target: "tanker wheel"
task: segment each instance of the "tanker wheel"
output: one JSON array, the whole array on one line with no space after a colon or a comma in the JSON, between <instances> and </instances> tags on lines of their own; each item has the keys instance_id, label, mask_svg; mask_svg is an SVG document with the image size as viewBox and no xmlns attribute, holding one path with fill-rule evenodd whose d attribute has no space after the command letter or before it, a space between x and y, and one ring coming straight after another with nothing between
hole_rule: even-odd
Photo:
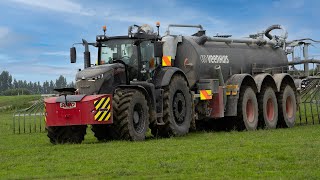
<instances>
[{"instance_id":1,"label":"tanker wheel","mask_svg":"<svg viewBox=\"0 0 320 180\"><path fill-rule=\"evenodd\" d=\"M261 121L262 127L265 127L269 129L275 129L277 125L278 119L278 105L276 96L274 90L270 87L266 87L268 88L263 88L261 92L258 97L259 109L259 120Z\"/></svg>"},{"instance_id":2,"label":"tanker wheel","mask_svg":"<svg viewBox=\"0 0 320 180\"><path fill-rule=\"evenodd\" d=\"M282 127L293 127L295 123L296 113L296 97L294 91L290 85L286 85L281 87L280 92L278 97L279 111L279 126Z\"/></svg>"},{"instance_id":3,"label":"tanker wheel","mask_svg":"<svg viewBox=\"0 0 320 180\"><path fill-rule=\"evenodd\" d=\"M114 127L118 134L120 139L135 141L145 140L146 132L148 128L149 122L149 110L146 98L140 91L133 89L118 89L115 93L113 98L114 118Z\"/></svg>"},{"instance_id":4,"label":"tanker wheel","mask_svg":"<svg viewBox=\"0 0 320 180\"><path fill-rule=\"evenodd\" d=\"M91 129L93 132L95 137L100 141L107 141L114 140L118 139L119 135L118 134L112 126L104 124L95 124L93 125L92 125Z\"/></svg>"},{"instance_id":5,"label":"tanker wheel","mask_svg":"<svg viewBox=\"0 0 320 180\"><path fill-rule=\"evenodd\" d=\"M66 143L77 144L81 143L84 139L85 133L86 135L86 130L87 126L85 125L75 125L71 126L51 126L46 128L48 133L47 135L50 139L50 142L53 144L62 144Z\"/></svg>"},{"instance_id":6,"label":"tanker wheel","mask_svg":"<svg viewBox=\"0 0 320 180\"><path fill-rule=\"evenodd\" d=\"M243 86L240 91L240 95L238 103L238 126L239 130L247 129L248 130L256 130L258 125L258 104L257 100L256 95L252 88L248 86Z\"/></svg>"},{"instance_id":7,"label":"tanker wheel","mask_svg":"<svg viewBox=\"0 0 320 180\"><path fill-rule=\"evenodd\" d=\"M158 135L162 137L176 136L180 136L188 134L192 119L191 114L192 116L192 103L191 94L189 88L185 79L179 75L175 75L171 80L169 86L164 88L163 105L163 120L165 124L163 127L159 127L157 133L152 135Z\"/></svg>"}]
</instances>

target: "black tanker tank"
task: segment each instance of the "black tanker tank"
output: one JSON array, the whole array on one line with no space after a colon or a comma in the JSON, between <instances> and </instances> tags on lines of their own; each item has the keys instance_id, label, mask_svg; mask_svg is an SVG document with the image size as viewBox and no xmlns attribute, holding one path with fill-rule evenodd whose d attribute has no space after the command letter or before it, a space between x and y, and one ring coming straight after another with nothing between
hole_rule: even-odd
<instances>
[{"instance_id":1,"label":"black tanker tank","mask_svg":"<svg viewBox=\"0 0 320 180\"><path fill-rule=\"evenodd\" d=\"M226 81L231 75L245 73L252 74L252 68L254 65L266 68L273 68L287 65L288 61L286 54L282 46L286 35L275 40L271 37L270 40L263 39L263 37L237 39L224 37L208 37L203 33L202 35L188 36L176 36L168 35L163 37L163 41L165 41L164 48L165 53L173 56L175 66L181 68L185 73L192 88L199 79L215 79L214 68L218 65L220 65L224 81ZM268 33L272 30L266 30L265 32L267 37ZM270 27L276 29L280 29L280 25L278 28ZM170 47L176 47L176 49L172 48Z\"/></svg>"}]
</instances>

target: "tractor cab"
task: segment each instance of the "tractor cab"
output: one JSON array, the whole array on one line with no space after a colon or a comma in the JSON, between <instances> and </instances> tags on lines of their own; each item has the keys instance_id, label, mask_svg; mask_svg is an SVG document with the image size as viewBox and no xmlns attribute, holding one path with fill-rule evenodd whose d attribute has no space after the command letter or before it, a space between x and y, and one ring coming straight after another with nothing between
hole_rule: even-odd
<instances>
[{"instance_id":1,"label":"tractor cab","mask_svg":"<svg viewBox=\"0 0 320 180\"><path fill-rule=\"evenodd\" d=\"M139 26L134 25L129 27L127 36L118 36L110 37L106 36L106 26L103 26L104 35L97 35L95 43L89 43L84 40L82 44L85 48L84 57L84 69L78 72L76 76L76 85L80 94L110 94L118 86L122 84L129 85L131 81L143 81L152 80L153 72L156 66L160 65L159 59L162 55L162 43L161 45L159 34L153 32L153 28L148 25ZM90 45L98 49L97 60L96 64L91 64L89 47ZM76 63L76 50L73 46L70 51L71 63ZM159 28L158 23L157 26Z\"/></svg>"}]
</instances>

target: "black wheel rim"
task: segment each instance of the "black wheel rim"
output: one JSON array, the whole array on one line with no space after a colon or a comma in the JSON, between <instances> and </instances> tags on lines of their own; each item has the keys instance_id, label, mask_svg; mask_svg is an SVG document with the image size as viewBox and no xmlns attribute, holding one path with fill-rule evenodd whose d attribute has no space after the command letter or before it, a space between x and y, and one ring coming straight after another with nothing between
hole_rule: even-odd
<instances>
[{"instance_id":1,"label":"black wheel rim","mask_svg":"<svg viewBox=\"0 0 320 180\"><path fill-rule=\"evenodd\" d=\"M179 125L180 125L184 122L186 114L186 101L184 96L182 92L181 91L177 91L174 96L173 99L173 113L175 122Z\"/></svg>"},{"instance_id":2,"label":"black wheel rim","mask_svg":"<svg viewBox=\"0 0 320 180\"><path fill-rule=\"evenodd\" d=\"M143 109L141 104L137 104L134 106L133 113L133 118L132 118L133 120L134 130L138 133L144 132L143 131L145 127L144 126L144 118Z\"/></svg>"}]
</instances>

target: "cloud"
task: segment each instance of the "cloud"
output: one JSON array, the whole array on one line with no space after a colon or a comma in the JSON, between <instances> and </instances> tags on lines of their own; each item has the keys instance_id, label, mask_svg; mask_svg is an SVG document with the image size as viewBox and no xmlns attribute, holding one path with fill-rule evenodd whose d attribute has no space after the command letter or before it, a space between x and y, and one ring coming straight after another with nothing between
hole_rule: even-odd
<instances>
[{"instance_id":1,"label":"cloud","mask_svg":"<svg viewBox=\"0 0 320 180\"><path fill-rule=\"evenodd\" d=\"M6 37L8 36L6 35L8 35L10 31L8 27L0 27L0 40Z\"/></svg>"},{"instance_id":2,"label":"cloud","mask_svg":"<svg viewBox=\"0 0 320 180\"><path fill-rule=\"evenodd\" d=\"M55 56L70 56L70 52L64 51L56 51L54 52L43 52L42 55Z\"/></svg>"},{"instance_id":3,"label":"cloud","mask_svg":"<svg viewBox=\"0 0 320 180\"><path fill-rule=\"evenodd\" d=\"M87 16L92 16L96 14L92 11L92 10L84 8L81 4L68 0L57 0L51 1L33 0L10 0L23 5L25 5L36 8L41 8L54 11L69 13L77 14Z\"/></svg>"}]
</instances>

